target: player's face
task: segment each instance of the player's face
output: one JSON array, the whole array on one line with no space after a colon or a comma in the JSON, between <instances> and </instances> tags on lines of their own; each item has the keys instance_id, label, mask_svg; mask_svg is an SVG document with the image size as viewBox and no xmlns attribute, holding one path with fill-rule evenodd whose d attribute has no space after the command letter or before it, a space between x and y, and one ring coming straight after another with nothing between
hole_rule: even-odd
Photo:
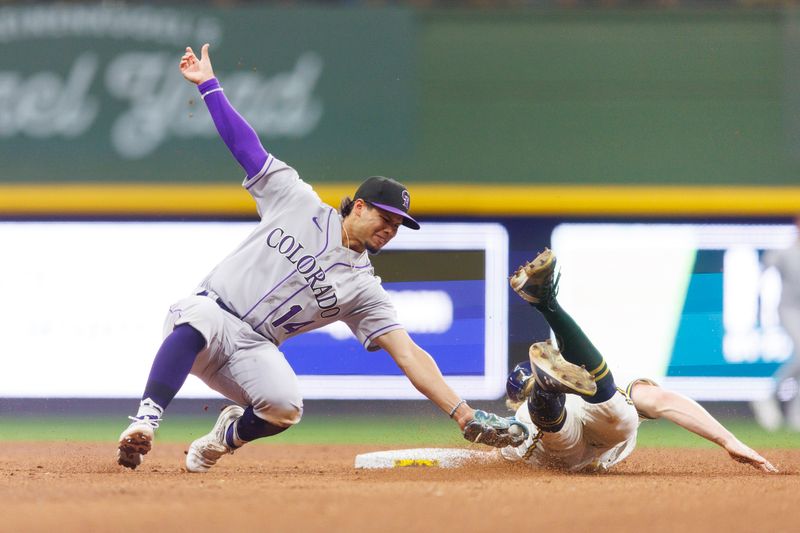
<instances>
[{"instance_id":1,"label":"player's face","mask_svg":"<svg viewBox=\"0 0 800 533\"><path fill-rule=\"evenodd\" d=\"M358 240L369 253L376 254L395 236L403 220L401 216L364 203L362 207L356 206L354 213L358 215L357 227L353 233L358 236Z\"/></svg>"}]
</instances>

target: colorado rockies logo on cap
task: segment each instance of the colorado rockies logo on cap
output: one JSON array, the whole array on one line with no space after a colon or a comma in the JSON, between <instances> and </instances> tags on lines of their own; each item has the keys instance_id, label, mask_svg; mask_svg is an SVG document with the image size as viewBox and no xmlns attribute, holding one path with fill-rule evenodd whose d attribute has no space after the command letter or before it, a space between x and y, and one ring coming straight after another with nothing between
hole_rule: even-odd
<instances>
[{"instance_id":1,"label":"colorado rockies logo on cap","mask_svg":"<svg viewBox=\"0 0 800 533\"><path fill-rule=\"evenodd\" d=\"M407 189L400 183L393 179L380 176L372 176L364 181L359 187L355 194L354 199L361 199L376 207L403 217L402 225L413 229L419 229L419 225L408 213L410 206L410 195Z\"/></svg>"}]
</instances>

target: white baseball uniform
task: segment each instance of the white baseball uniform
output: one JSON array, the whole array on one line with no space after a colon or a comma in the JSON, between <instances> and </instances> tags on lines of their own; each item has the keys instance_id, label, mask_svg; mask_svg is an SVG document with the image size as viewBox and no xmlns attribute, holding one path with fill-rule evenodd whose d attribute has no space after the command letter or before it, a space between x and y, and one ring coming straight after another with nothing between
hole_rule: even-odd
<instances>
[{"instance_id":1,"label":"white baseball uniform","mask_svg":"<svg viewBox=\"0 0 800 533\"><path fill-rule=\"evenodd\" d=\"M500 450L501 457L510 461L524 461L530 464L576 472L584 471L595 472L605 471L627 458L634 451L639 424L647 418L638 413L630 397L630 390L636 382L656 384L650 380L640 379L632 382L624 392L621 388L606 402L595 404L585 402L580 396L568 394L566 398L566 416L564 426L557 432L541 432L531 420L526 401L517 409L515 417L526 426L530 435L520 447L507 447Z\"/></svg>"},{"instance_id":2,"label":"white baseball uniform","mask_svg":"<svg viewBox=\"0 0 800 533\"><path fill-rule=\"evenodd\" d=\"M372 341L381 335L400 328L393 305L374 272L366 252L358 253L342 245L342 219L335 209L323 203L310 186L302 181L295 170L270 154L261 171L245 180L243 185L255 199L261 220L252 233L204 279L196 293L172 305L164 327L165 337L178 325L188 323L200 332L208 344L197 357L191 371L212 388L241 405L252 405L261 418L280 426L296 423L302 414L302 404L296 376L278 347L287 338L341 320L347 324L366 350L378 350Z\"/></svg>"}]
</instances>

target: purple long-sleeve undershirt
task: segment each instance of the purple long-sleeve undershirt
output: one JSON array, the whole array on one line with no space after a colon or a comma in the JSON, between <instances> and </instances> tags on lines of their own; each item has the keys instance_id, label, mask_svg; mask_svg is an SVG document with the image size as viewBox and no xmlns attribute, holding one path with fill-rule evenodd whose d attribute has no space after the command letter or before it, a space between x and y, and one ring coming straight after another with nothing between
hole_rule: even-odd
<instances>
[{"instance_id":1,"label":"purple long-sleeve undershirt","mask_svg":"<svg viewBox=\"0 0 800 533\"><path fill-rule=\"evenodd\" d=\"M221 137L237 161L247 173L248 177L252 177L261 171L269 155L261 143L255 131L233 107L224 94L217 78L211 78L198 86L201 95L205 102L214 123Z\"/></svg>"}]
</instances>

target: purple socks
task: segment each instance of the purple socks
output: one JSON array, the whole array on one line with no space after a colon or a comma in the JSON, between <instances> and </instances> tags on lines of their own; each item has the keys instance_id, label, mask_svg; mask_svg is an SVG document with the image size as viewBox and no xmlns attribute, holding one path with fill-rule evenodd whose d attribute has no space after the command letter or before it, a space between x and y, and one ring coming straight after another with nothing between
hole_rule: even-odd
<instances>
[{"instance_id":1,"label":"purple socks","mask_svg":"<svg viewBox=\"0 0 800 533\"><path fill-rule=\"evenodd\" d=\"M176 327L170 335L166 337L155 357L142 399L149 398L165 410L184 383L198 354L206 345L205 339L198 331L188 324L183 324Z\"/></svg>"},{"instance_id":2,"label":"purple socks","mask_svg":"<svg viewBox=\"0 0 800 533\"><path fill-rule=\"evenodd\" d=\"M256 439L275 435L284 431L289 428L276 426L258 417L254 412L252 406L248 406L243 415L236 423L229 426L226 433L226 442L230 447L235 448L240 446L245 443ZM237 437L241 444L237 442Z\"/></svg>"}]
</instances>

